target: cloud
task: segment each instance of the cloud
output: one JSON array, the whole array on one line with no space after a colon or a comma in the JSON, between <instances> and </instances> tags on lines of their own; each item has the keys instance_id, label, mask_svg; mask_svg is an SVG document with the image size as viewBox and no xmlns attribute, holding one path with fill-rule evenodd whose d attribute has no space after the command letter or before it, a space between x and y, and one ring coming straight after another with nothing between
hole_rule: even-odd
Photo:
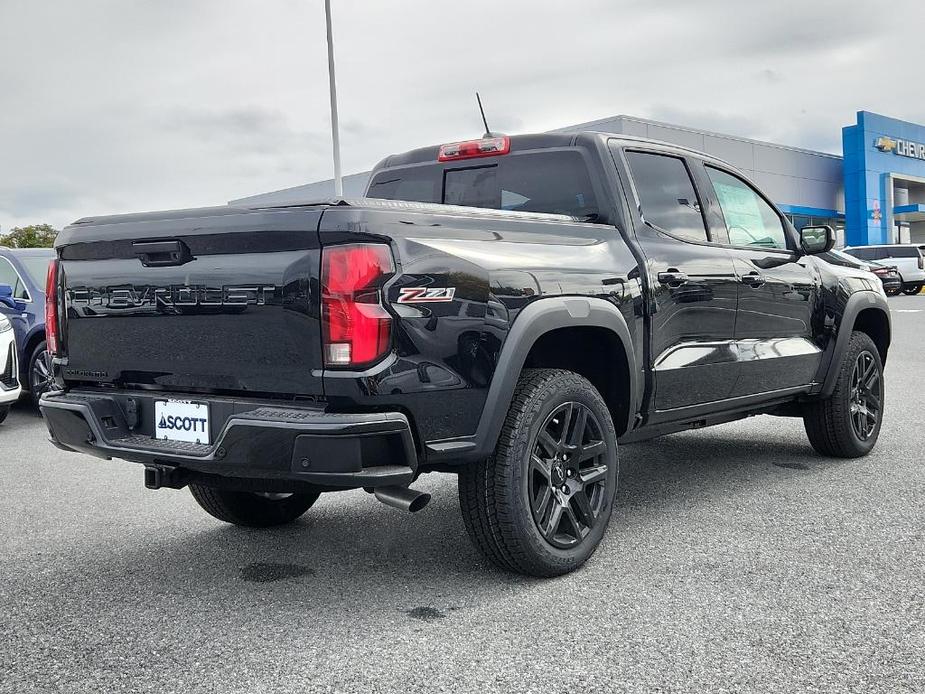
<instances>
[{"instance_id":1,"label":"cloud","mask_svg":"<svg viewBox=\"0 0 925 694\"><path fill-rule=\"evenodd\" d=\"M66 211L70 208L79 204L82 196L78 186L65 179L56 179L49 177L43 177L32 181L19 180L17 185L0 188L0 209L8 210L15 216L25 216L32 213L36 209L44 208L53 211Z\"/></svg>"},{"instance_id":2,"label":"cloud","mask_svg":"<svg viewBox=\"0 0 925 694\"><path fill-rule=\"evenodd\" d=\"M766 68L761 70L756 74L757 78L771 84L780 83L784 79L782 75L776 71L771 69Z\"/></svg>"},{"instance_id":3,"label":"cloud","mask_svg":"<svg viewBox=\"0 0 925 694\"><path fill-rule=\"evenodd\" d=\"M893 23L872 21L868 4L826 0L750 3L737 0L575 0L565 13L561 0L470 0L463 8L419 0L372 3L367 0L333 0L344 172L365 170L390 152L475 136L483 132L473 93L480 90L492 129L510 132L539 131L624 113L828 151L840 150L840 127L854 121L854 112L862 108L921 122L925 119L925 93L908 87L919 82L916 61L897 57ZM0 225L48 221L59 226L84 215L222 203L230 199L329 177L331 172L327 73L322 2L299 0L82 0L79 4L0 0ZM894 0L890 12L910 26L925 21L925 6L918 0Z\"/></svg>"}]
</instances>

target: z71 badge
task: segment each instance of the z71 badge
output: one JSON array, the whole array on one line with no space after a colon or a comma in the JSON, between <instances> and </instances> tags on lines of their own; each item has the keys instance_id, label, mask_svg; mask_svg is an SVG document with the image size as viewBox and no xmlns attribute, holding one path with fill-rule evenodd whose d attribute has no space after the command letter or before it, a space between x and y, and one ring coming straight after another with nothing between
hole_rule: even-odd
<instances>
[{"instance_id":1,"label":"z71 badge","mask_svg":"<svg viewBox=\"0 0 925 694\"><path fill-rule=\"evenodd\" d=\"M405 304L418 303L450 302L454 299L455 293L455 287L436 288L416 287L401 288L397 302Z\"/></svg>"}]
</instances>

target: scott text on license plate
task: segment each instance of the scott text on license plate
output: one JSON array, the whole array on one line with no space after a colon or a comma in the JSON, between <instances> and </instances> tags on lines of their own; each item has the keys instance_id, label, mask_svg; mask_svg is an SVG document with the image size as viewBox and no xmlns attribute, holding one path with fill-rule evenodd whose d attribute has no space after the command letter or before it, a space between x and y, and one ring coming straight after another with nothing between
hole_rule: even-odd
<instances>
[{"instance_id":1,"label":"scott text on license plate","mask_svg":"<svg viewBox=\"0 0 925 694\"><path fill-rule=\"evenodd\" d=\"M205 444L209 444L209 410L207 404L184 401L155 401L155 438Z\"/></svg>"}]
</instances>

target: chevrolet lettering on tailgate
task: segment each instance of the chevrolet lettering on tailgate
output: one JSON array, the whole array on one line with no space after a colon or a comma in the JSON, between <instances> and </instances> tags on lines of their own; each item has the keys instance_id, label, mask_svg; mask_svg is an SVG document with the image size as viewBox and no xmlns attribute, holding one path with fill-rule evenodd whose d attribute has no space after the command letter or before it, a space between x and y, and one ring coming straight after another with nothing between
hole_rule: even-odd
<instances>
[{"instance_id":1,"label":"chevrolet lettering on tailgate","mask_svg":"<svg viewBox=\"0 0 925 694\"><path fill-rule=\"evenodd\" d=\"M86 287L76 287L68 289L68 298L71 305L78 306L116 308L135 308L163 306L229 306L262 305L271 303L277 289L275 285L228 285L220 287L213 287L189 285L175 285L163 287L151 286L140 287L130 286L122 286L98 288Z\"/></svg>"}]
</instances>

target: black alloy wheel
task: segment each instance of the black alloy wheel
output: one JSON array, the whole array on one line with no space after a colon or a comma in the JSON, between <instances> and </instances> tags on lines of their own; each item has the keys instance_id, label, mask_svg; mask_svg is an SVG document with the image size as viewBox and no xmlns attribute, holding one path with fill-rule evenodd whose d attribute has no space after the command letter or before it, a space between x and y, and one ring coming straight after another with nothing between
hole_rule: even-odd
<instances>
[{"instance_id":1,"label":"black alloy wheel","mask_svg":"<svg viewBox=\"0 0 925 694\"><path fill-rule=\"evenodd\" d=\"M607 462L605 458L606 448L601 425L589 407L577 402L568 402L561 405L549 415L538 433L532 449L528 479L530 503L534 521L543 538L555 547L564 549L574 547L583 541L595 526L607 499Z\"/></svg>"},{"instance_id":2,"label":"black alloy wheel","mask_svg":"<svg viewBox=\"0 0 925 694\"><path fill-rule=\"evenodd\" d=\"M41 396L53 388L54 383L52 373L49 367L47 347L45 342L41 342L34 350L30 360L28 376L30 394L34 405L38 406Z\"/></svg>"},{"instance_id":3,"label":"black alloy wheel","mask_svg":"<svg viewBox=\"0 0 925 694\"><path fill-rule=\"evenodd\" d=\"M582 375L561 369L531 368L521 372L493 454L484 460L462 466L459 472L459 501L466 529L475 546L489 560L502 569L533 576L558 576L575 570L591 557L603 538L612 515L619 476L618 443L611 412L597 389Z\"/></svg>"},{"instance_id":4,"label":"black alloy wheel","mask_svg":"<svg viewBox=\"0 0 925 694\"><path fill-rule=\"evenodd\" d=\"M882 382L877 361L872 353L866 350L857 355L851 378L851 390L849 410L851 414L852 427L856 436L862 441L868 441L876 430L880 415L882 396Z\"/></svg>"},{"instance_id":5,"label":"black alloy wheel","mask_svg":"<svg viewBox=\"0 0 925 694\"><path fill-rule=\"evenodd\" d=\"M868 334L855 330L850 336L846 352L835 368L837 373L834 389L830 395L824 398L806 402L803 406L803 415L806 432L814 449L822 455L843 458L856 458L869 454L876 444L884 418L885 388L881 351Z\"/></svg>"}]
</instances>

